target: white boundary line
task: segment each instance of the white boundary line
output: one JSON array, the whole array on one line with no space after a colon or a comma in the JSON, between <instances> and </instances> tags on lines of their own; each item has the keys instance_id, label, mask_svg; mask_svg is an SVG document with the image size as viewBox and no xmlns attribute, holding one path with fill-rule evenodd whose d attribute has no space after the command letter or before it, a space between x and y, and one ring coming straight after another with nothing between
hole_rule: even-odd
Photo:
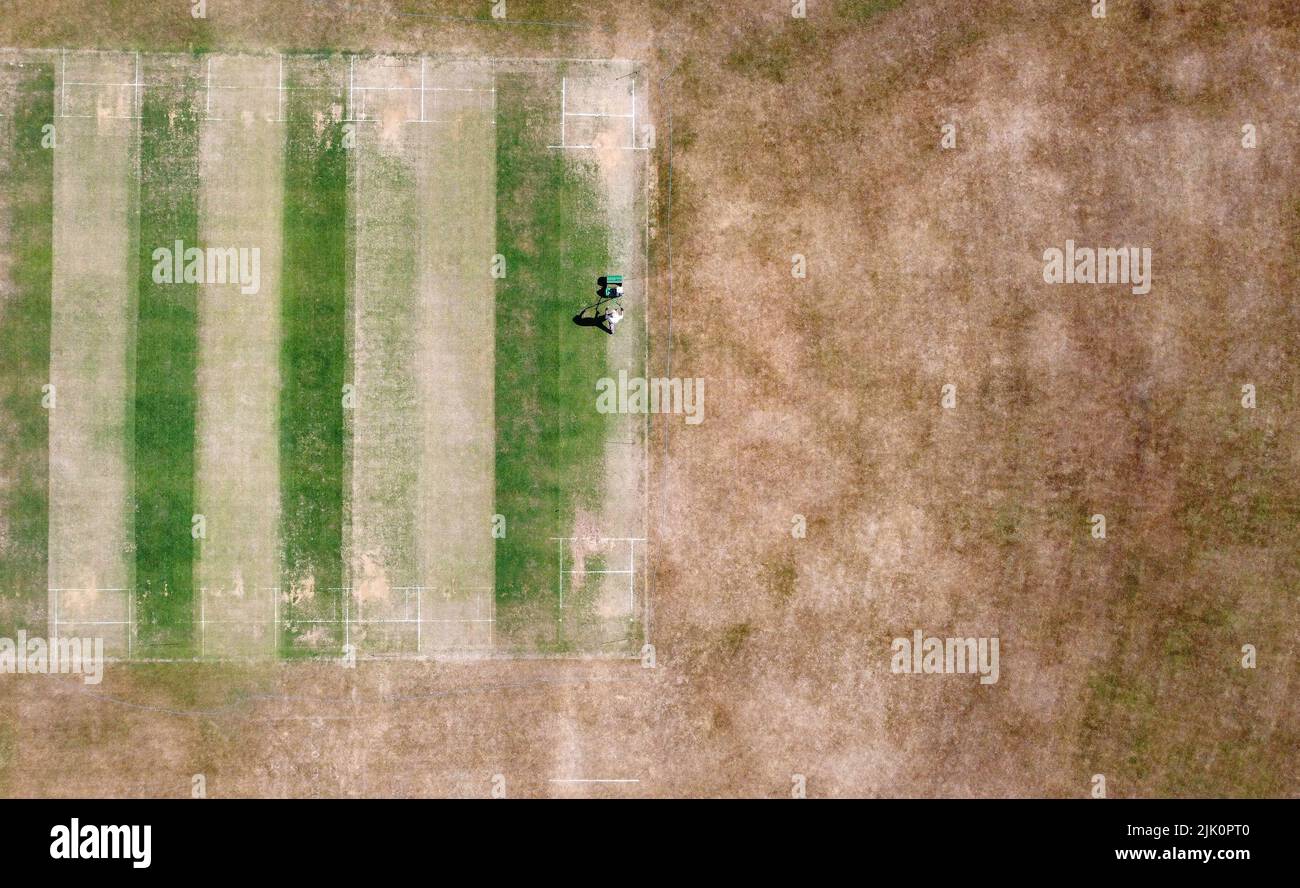
<instances>
[{"instance_id":1,"label":"white boundary line","mask_svg":"<svg viewBox=\"0 0 1300 888\"><path fill-rule=\"evenodd\" d=\"M636 540L629 541L630 553L630 569L626 572L629 576L629 618L633 617L635 613L635 552Z\"/></svg>"},{"instance_id":2,"label":"white boundary line","mask_svg":"<svg viewBox=\"0 0 1300 888\"><path fill-rule=\"evenodd\" d=\"M400 624L412 625L423 624L475 624L493 622L488 618L465 618L418 620L407 617L400 618L382 618L352 619L349 625L358 626ZM340 621L336 619L300 619L293 621L297 624L314 625L339 625ZM220 622L227 624L258 625L256 621L229 620Z\"/></svg>"},{"instance_id":3,"label":"white boundary line","mask_svg":"<svg viewBox=\"0 0 1300 888\"><path fill-rule=\"evenodd\" d=\"M527 63L582 63L633 66L644 64L644 60L621 57L598 58L590 57L499 57L450 53L434 53L430 56L440 61L459 62L486 62L506 64ZM0 52L21 55L66 52L65 48L33 47L9 47L0 47ZM87 48L72 48L73 52L88 54L125 55L130 51L121 49ZM275 53L255 50L220 50L213 54L234 54L252 56L269 57ZM150 55L162 57L192 58L194 54L190 52L162 51L149 51ZM378 52L352 53L367 57L385 54ZM313 53L302 53L309 56Z\"/></svg>"},{"instance_id":4,"label":"white boundary line","mask_svg":"<svg viewBox=\"0 0 1300 888\"><path fill-rule=\"evenodd\" d=\"M51 638L58 638L63 627L110 626L125 626L126 659L131 660L133 648L132 644L135 633L134 591L123 587L99 588L92 589L84 587L48 587L47 592L50 597L50 609L49 630ZM121 593L125 608L125 619L119 620L89 619L69 619L60 612L60 595L65 592L90 592L101 593L106 592ZM121 658L105 657L107 661Z\"/></svg>"},{"instance_id":5,"label":"white boundary line","mask_svg":"<svg viewBox=\"0 0 1300 888\"><path fill-rule=\"evenodd\" d=\"M650 208L651 181L657 182L657 171L648 153L642 170L644 211L643 252L644 283L646 306L643 328L645 333L643 368L648 377L651 373L649 354L652 280L653 272L650 260ZM651 545L647 538L643 557L642 588L642 610L641 632L643 646L652 645L652 616L650 582L653 561ZM645 494L644 501L643 531L648 535L650 531L650 501L652 480L650 454L652 443L650 416L647 412L644 416L644 450L643 454ZM649 153L656 141L652 140L642 147ZM647 89L645 99L648 114L650 109L650 97ZM670 234L666 225L664 233L665 240ZM652 123L652 133L656 129Z\"/></svg>"},{"instance_id":6,"label":"white boundary line","mask_svg":"<svg viewBox=\"0 0 1300 888\"><path fill-rule=\"evenodd\" d=\"M629 119L631 140L629 146L616 146L620 150L649 151L648 147L637 146L636 123L636 80L632 79L630 113L622 114L607 112L567 112L567 77L562 77L561 137L559 145L547 145L548 149L568 150L573 149L593 149L597 146L590 144L568 144L566 136L566 121L568 117L589 118Z\"/></svg>"},{"instance_id":7,"label":"white boundary line","mask_svg":"<svg viewBox=\"0 0 1300 888\"><path fill-rule=\"evenodd\" d=\"M130 620L66 620L62 620L62 625L92 626L130 625Z\"/></svg>"},{"instance_id":8,"label":"white boundary line","mask_svg":"<svg viewBox=\"0 0 1300 888\"><path fill-rule=\"evenodd\" d=\"M429 86L423 89L419 87L397 86L376 86L354 85L354 90L360 92L451 92L484 93L492 92L492 89L488 89L464 87L447 87ZM295 89L308 89L305 87L299 87ZM627 116L625 115L605 115L609 116ZM244 87L230 87L234 88L246 88Z\"/></svg>"}]
</instances>

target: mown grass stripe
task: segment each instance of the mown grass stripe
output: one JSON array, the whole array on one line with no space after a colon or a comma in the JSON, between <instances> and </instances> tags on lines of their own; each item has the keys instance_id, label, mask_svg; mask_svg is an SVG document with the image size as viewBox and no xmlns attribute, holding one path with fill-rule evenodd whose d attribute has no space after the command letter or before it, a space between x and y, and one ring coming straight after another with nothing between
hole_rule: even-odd
<instances>
[{"instance_id":1,"label":"mown grass stripe","mask_svg":"<svg viewBox=\"0 0 1300 888\"><path fill-rule=\"evenodd\" d=\"M599 201L594 168L567 152L548 150L546 124L559 100L558 92L523 75L500 77L497 95L497 243L509 270L496 289L496 509L507 518L507 535L498 542L495 569L499 632L532 646L564 651L569 645L551 625L559 603L557 543L552 538L572 535L576 509L599 510L608 419L594 410L595 380L608 374L606 334L573 324L572 318L590 299L597 276L608 270L608 235Z\"/></svg>"},{"instance_id":2,"label":"mown grass stripe","mask_svg":"<svg viewBox=\"0 0 1300 888\"><path fill-rule=\"evenodd\" d=\"M348 164L340 115L345 96L318 88L287 91L282 286L283 338L281 357L282 391L280 405L281 513L284 554L283 586L288 598L282 609L282 652L287 654L336 652L344 636L338 623L307 623L340 618L344 539L345 431L342 397L347 365L347 308L349 221ZM291 80L290 85L319 86Z\"/></svg>"},{"instance_id":3,"label":"mown grass stripe","mask_svg":"<svg viewBox=\"0 0 1300 888\"><path fill-rule=\"evenodd\" d=\"M12 637L18 628L41 631L47 618L49 481L48 414L42 405L42 387L49 382L52 295L53 151L43 140L48 135L44 128L53 123L54 71L50 65L0 69L0 76L17 79L13 116L3 121L3 147L10 161L0 169L0 188L7 194L8 215L0 223L9 226L8 296L0 308L0 475L6 482L0 490L0 510L6 530L0 536L0 636Z\"/></svg>"},{"instance_id":4,"label":"mown grass stripe","mask_svg":"<svg viewBox=\"0 0 1300 888\"><path fill-rule=\"evenodd\" d=\"M372 555L392 585L407 586L419 584L417 557L418 542L420 430L417 382L415 378L417 323L417 242L413 230L419 218L415 175L409 162L363 144L358 164L364 164L358 216L364 218L357 240L358 285L354 289L357 299L356 380L364 395L354 416L366 428L354 430L354 503L353 563Z\"/></svg>"},{"instance_id":5,"label":"mown grass stripe","mask_svg":"<svg viewBox=\"0 0 1300 888\"><path fill-rule=\"evenodd\" d=\"M188 273L167 282L169 275L155 274L156 267L173 264L177 241L183 245L181 262L203 261L198 250L199 130L195 88L188 78L173 84L151 86L143 92L140 125L140 173L133 439L136 636L137 656L187 656L193 652L195 635L194 542L190 528L195 504L195 429L197 394L197 280Z\"/></svg>"}]
</instances>

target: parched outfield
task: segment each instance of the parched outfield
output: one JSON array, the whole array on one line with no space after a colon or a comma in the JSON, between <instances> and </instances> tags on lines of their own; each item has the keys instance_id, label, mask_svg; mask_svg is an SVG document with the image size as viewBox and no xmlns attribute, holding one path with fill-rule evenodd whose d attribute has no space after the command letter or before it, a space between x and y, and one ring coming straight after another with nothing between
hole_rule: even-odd
<instances>
[{"instance_id":1,"label":"parched outfield","mask_svg":"<svg viewBox=\"0 0 1300 888\"><path fill-rule=\"evenodd\" d=\"M153 660L275 656L442 657L636 654L644 641L648 417L596 412L599 378L646 375L648 106L634 62L343 55L182 55L60 51L5 51L0 172L36 181L2 209L6 335L21 321L49 338L0 368L4 408L27 433L0 446L4 531L0 570L6 624L54 635L101 635L113 656ZM628 320L613 337L571 323L605 272L625 275ZM37 147L45 124L53 124L53 147ZM56 400L41 404L46 374Z\"/></svg>"}]
</instances>

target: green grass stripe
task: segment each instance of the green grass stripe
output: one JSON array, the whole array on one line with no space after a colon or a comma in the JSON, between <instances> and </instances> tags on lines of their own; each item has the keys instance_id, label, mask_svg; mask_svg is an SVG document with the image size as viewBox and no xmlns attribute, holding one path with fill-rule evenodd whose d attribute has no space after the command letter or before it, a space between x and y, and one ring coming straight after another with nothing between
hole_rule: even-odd
<instances>
[{"instance_id":1,"label":"green grass stripe","mask_svg":"<svg viewBox=\"0 0 1300 888\"><path fill-rule=\"evenodd\" d=\"M133 434L134 521L137 654L141 656L185 656L193 654L195 607L193 572L195 543L190 533L195 504L195 445L198 282L187 274L176 280L171 268L158 283L155 266L172 264L177 241L183 242L182 261L198 243L199 129L195 90L188 79L183 82L147 88L143 93L140 125L139 238ZM154 256L161 248L168 251L167 257Z\"/></svg>"},{"instance_id":2,"label":"green grass stripe","mask_svg":"<svg viewBox=\"0 0 1300 888\"><path fill-rule=\"evenodd\" d=\"M608 419L594 410L596 379L609 374L606 335L595 328L575 326L571 318L592 299L596 277L608 270L608 238L592 165L580 165L573 155L547 149L548 123L559 100L558 91L521 76L506 76L497 81L497 245L507 262L508 275L498 282L496 294L496 510L507 518L507 534L497 545L495 572L499 630L523 642L549 649L566 649L566 640L556 636L553 620L559 597L557 544L550 538L571 535L576 508L599 509Z\"/></svg>"},{"instance_id":3,"label":"green grass stripe","mask_svg":"<svg viewBox=\"0 0 1300 888\"><path fill-rule=\"evenodd\" d=\"M281 359L280 446L283 565L283 588L292 597L281 607L283 653L336 653L342 642L342 629L332 624L306 624L304 620L331 620L339 615L343 569L345 433L342 393L347 365L347 308L349 225L348 162L340 116L344 95L318 89L287 90L282 289L283 335Z\"/></svg>"},{"instance_id":4,"label":"green grass stripe","mask_svg":"<svg viewBox=\"0 0 1300 888\"><path fill-rule=\"evenodd\" d=\"M12 117L1 121L0 150L6 152L8 162L0 167L0 190L4 190L8 211L0 222L9 228L9 297L0 309L0 467L5 483L0 489L0 512L6 529L0 536L0 635L11 638L17 629L44 630L48 595L48 414L41 404L42 386L49 382L50 366L53 199L53 150L42 145L43 127L53 122L54 67L43 65L23 68L0 67L0 77L18 84Z\"/></svg>"}]
</instances>

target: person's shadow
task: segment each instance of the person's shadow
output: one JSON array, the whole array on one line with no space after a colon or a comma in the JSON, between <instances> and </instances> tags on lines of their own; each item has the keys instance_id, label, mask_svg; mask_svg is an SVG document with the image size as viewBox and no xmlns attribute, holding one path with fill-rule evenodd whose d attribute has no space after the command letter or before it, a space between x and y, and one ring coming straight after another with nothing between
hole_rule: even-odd
<instances>
[{"instance_id":1,"label":"person's shadow","mask_svg":"<svg viewBox=\"0 0 1300 888\"><path fill-rule=\"evenodd\" d=\"M600 311L597 305L586 308L573 317L573 321L576 325L586 327L596 327L611 335L613 334L613 329L609 324L605 313ZM587 312L591 312L590 317Z\"/></svg>"}]
</instances>

